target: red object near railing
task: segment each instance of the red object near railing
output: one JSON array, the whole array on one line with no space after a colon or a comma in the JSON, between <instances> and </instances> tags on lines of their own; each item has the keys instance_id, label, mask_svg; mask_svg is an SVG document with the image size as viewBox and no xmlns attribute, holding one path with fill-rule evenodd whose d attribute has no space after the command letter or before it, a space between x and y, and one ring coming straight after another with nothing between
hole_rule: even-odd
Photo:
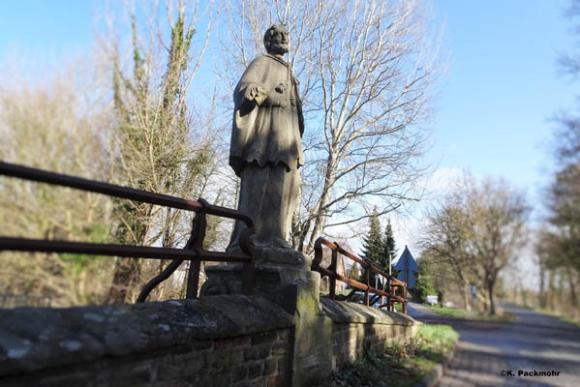
<instances>
[{"instance_id":1,"label":"red object near railing","mask_svg":"<svg viewBox=\"0 0 580 387\"><path fill-rule=\"evenodd\" d=\"M336 280L343 282L354 288L364 292L364 304L370 307L370 293L380 297L380 299L387 298L387 303L381 302L380 308L385 307L392 311L395 303L400 303L402 307L402 312L406 314L406 283L395 278L376 265L364 259L341 247L338 243L329 241L320 236L315 243L315 257L312 264L312 270L318 272L323 276L329 276L329 299L336 299ZM339 254L359 264L364 270L364 283L352 278L339 274L337 271L338 253ZM325 268L320 266L323 256L323 245L332 251L331 262L329 266ZM382 289L376 287L372 287L370 281L373 273L384 278ZM397 294L399 290L402 294Z\"/></svg>"},{"instance_id":2,"label":"red object near railing","mask_svg":"<svg viewBox=\"0 0 580 387\"><path fill-rule=\"evenodd\" d=\"M238 211L223 207L211 205L203 199L191 200L131 188L37 169L4 162L0 162L0 175L102 194L108 196L195 212L190 237L184 249L128 245L106 244L21 238L0 236L0 250L55 253L70 253L106 256L113 256L121 258L143 258L167 260L173 260L160 274L150 280L143 288L136 301L143 302L154 288L168 277L186 260L191 261L187 279L186 299L196 298L199 286L199 273L202 261L235 262L243 262L243 276L244 292L248 294L252 293L254 270L253 261L249 253L248 244L249 237L253 231L253 222L250 217ZM238 253L211 251L203 249L203 241L205 236L207 215L211 215L238 220L246 224L248 232L244 234L240 244L243 251Z\"/></svg>"}]
</instances>

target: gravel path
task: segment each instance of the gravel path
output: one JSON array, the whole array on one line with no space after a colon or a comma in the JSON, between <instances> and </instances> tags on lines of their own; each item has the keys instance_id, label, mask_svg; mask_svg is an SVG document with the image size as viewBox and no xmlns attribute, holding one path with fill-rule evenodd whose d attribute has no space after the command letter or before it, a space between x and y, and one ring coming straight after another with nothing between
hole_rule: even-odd
<instances>
[{"instance_id":1,"label":"gravel path","mask_svg":"<svg viewBox=\"0 0 580 387\"><path fill-rule=\"evenodd\" d=\"M455 356L441 381L440 386L563 386L580 387L580 328L552 317L543 315L529 310L508 306L504 308L518 317L514 322L494 322L461 320L441 318L428 309L415 304L409 308L411 315L424 322L443 323L450 324L459 332L460 336Z\"/></svg>"}]
</instances>

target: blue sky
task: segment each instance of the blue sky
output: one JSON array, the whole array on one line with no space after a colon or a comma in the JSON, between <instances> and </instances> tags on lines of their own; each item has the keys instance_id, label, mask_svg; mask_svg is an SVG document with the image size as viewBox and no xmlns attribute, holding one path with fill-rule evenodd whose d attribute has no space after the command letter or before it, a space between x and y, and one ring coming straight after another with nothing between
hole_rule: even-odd
<instances>
[{"instance_id":1,"label":"blue sky","mask_svg":"<svg viewBox=\"0 0 580 387\"><path fill-rule=\"evenodd\" d=\"M93 2L84 0L22 0L3 2L0 9L0 58L9 56L11 51L15 50L20 54L33 55L38 58L59 54L63 55L69 51L77 51L90 44L92 38L94 7Z\"/></svg>"},{"instance_id":2,"label":"blue sky","mask_svg":"<svg viewBox=\"0 0 580 387\"><path fill-rule=\"evenodd\" d=\"M439 0L433 2L436 24L443 24L443 60L446 71L436 90L433 161L446 168L469 168L478 175L502 175L524 188L531 188L542 180L542 164L550 161L544 144L550 138L551 118L558 110L573 107L576 86L558 72L556 62L559 53L572 47L571 25L563 15L569 0L535 0L481 1ZM91 45L95 13L99 8L96 2L73 0L22 0L3 3L0 15L0 60L9 60L11 53L28 58L33 64L56 60L70 53L80 52Z\"/></svg>"},{"instance_id":3,"label":"blue sky","mask_svg":"<svg viewBox=\"0 0 580 387\"><path fill-rule=\"evenodd\" d=\"M533 205L540 205L541 188L547 183L551 165L551 158L548 145L554 125L550 120L557 112L574 106L577 87L570 79L560 74L556 64L558 55L573 47L572 24L563 16L570 0L489 0L483 1L433 0L429 6L434 12L434 24L443 26L442 56L445 73L436 88L435 111L433 133L433 149L427 157L438 170L436 176L448 177L468 168L476 177L502 176L516 186L527 191ZM71 53L78 54L92 45L96 11L102 9L101 2L74 0L21 0L2 3L0 14L0 63L9 61L14 56L26 59L26 66L31 76L42 77L46 74L46 64L57 63ZM403 241L412 244L410 236L404 236ZM406 233L417 232L409 225ZM437 182L445 185L444 179Z\"/></svg>"},{"instance_id":4,"label":"blue sky","mask_svg":"<svg viewBox=\"0 0 580 387\"><path fill-rule=\"evenodd\" d=\"M439 20L445 23L444 49L447 50L448 64L447 74L440 86L434 135L435 145L433 157L441 160L440 166L446 168L468 168L478 176L502 176L521 188L526 189L534 202L538 200L540 186L545 183L551 161L548 146L554 124L550 121L559 110L573 107L577 86L560 73L556 64L558 55L572 47L571 23L563 16L569 1L544 0L476 1L441 0L435 2Z\"/></svg>"}]
</instances>

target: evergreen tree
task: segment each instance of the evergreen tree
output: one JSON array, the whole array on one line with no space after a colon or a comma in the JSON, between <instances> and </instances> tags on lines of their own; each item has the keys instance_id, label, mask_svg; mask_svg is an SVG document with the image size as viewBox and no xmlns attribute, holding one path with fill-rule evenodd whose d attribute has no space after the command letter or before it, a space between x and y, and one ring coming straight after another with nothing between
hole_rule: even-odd
<instances>
[{"instance_id":1,"label":"evergreen tree","mask_svg":"<svg viewBox=\"0 0 580 387\"><path fill-rule=\"evenodd\" d=\"M381 235L381 227L380 222L377 211L374 209L373 213L369 219L369 231L367 235L364 239L363 246L363 257L368 260L378 265L380 261L383 254L383 243Z\"/></svg>"},{"instance_id":2,"label":"evergreen tree","mask_svg":"<svg viewBox=\"0 0 580 387\"><path fill-rule=\"evenodd\" d=\"M380 260L378 261L381 266L388 269L389 261L389 254L392 262L396 259L397 255L396 243L394 237L394 235L391 223L389 219L387 224L385 228L385 233L382 248L382 252ZM396 270L392 266L392 274L395 275L397 274Z\"/></svg>"},{"instance_id":3,"label":"evergreen tree","mask_svg":"<svg viewBox=\"0 0 580 387\"><path fill-rule=\"evenodd\" d=\"M382 246L381 227L377 211L375 208L369 219L369 231L363 242L363 246L364 250L362 255L364 259L377 265L383 252ZM376 274L372 273L370 277L370 283L374 286L376 282ZM361 281L366 281L366 269L361 274Z\"/></svg>"}]
</instances>

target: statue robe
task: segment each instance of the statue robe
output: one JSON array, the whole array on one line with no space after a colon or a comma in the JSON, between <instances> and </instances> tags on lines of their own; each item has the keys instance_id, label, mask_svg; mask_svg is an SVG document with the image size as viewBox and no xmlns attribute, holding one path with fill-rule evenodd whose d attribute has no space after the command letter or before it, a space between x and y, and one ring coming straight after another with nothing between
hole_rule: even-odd
<instances>
[{"instance_id":1,"label":"statue robe","mask_svg":"<svg viewBox=\"0 0 580 387\"><path fill-rule=\"evenodd\" d=\"M245 164L256 163L262 168L269 163L276 164L281 163L292 169L298 168L303 165L304 159L301 143L301 138L304 128L302 110L297 88L297 83L292 74L288 63L271 55L263 55L255 59L245 71L234 92L235 109L233 123L230 153L230 164L239 177ZM254 101L249 101L244 98L247 88L260 85L269 95L259 107Z\"/></svg>"},{"instance_id":2,"label":"statue robe","mask_svg":"<svg viewBox=\"0 0 580 387\"><path fill-rule=\"evenodd\" d=\"M298 95L297 82L293 77L288 63L271 55L263 55L255 59L245 71L234 92L235 107L230 152L230 165L241 179L238 209L254 219L256 234L254 243L280 247L290 247L286 241L289 231L290 221L298 200L300 180L298 168L303 165L304 159L301 142L301 138L304 128L301 102ZM256 100L245 99L246 89L257 86L266 90L267 98L259 104ZM245 225L237 221L229 249L238 248L240 234Z\"/></svg>"}]
</instances>

